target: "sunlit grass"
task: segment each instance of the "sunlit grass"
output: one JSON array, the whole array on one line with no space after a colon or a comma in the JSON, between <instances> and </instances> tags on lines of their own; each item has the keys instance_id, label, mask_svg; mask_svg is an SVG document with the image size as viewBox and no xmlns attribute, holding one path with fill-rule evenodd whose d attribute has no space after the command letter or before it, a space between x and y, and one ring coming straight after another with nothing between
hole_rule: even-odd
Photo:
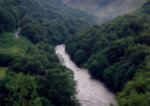
<instances>
[{"instance_id":1,"label":"sunlit grass","mask_svg":"<svg viewBox=\"0 0 150 106\"><path fill-rule=\"evenodd\" d=\"M17 38L16 40L13 32L5 32L1 34L0 35L0 52L2 50L6 51L4 50L8 49L8 51L11 51L15 53L21 51L25 51L28 47L32 45L32 44L28 39L23 36L19 36L18 40Z\"/></svg>"},{"instance_id":2,"label":"sunlit grass","mask_svg":"<svg viewBox=\"0 0 150 106\"><path fill-rule=\"evenodd\" d=\"M5 66L6 64L8 65L11 59L12 60L14 57L24 55L25 51L32 45L32 42L23 36L20 35L18 39L15 38L14 32L4 32L0 34L0 66Z\"/></svg>"},{"instance_id":3,"label":"sunlit grass","mask_svg":"<svg viewBox=\"0 0 150 106\"><path fill-rule=\"evenodd\" d=\"M19 38L17 39L15 39L15 36L13 32L5 32L1 34L0 35L0 53L18 53L25 52L27 48L28 48L32 45L31 41L30 41L26 38L23 36L19 36Z\"/></svg>"},{"instance_id":4,"label":"sunlit grass","mask_svg":"<svg viewBox=\"0 0 150 106\"><path fill-rule=\"evenodd\" d=\"M0 67L0 79L4 78L7 70L9 68L5 67Z\"/></svg>"}]
</instances>

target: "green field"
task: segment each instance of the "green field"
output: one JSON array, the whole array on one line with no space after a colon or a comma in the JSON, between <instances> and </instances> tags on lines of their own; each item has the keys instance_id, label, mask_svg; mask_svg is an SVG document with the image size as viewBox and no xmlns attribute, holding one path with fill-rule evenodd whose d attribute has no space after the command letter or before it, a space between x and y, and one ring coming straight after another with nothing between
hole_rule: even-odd
<instances>
[{"instance_id":1,"label":"green field","mask_svg":"<svg viewBox=\"0 0 150 106\"><path fill-rule=\"evenodd\" d=\"M5 67L0 67L0 79L4 78L7 70L9 68Z\"/></svg>"},{"instance_id":2,"label":"green field","mask_svg":"<svg viewBox=\"0 0 150 106\"><path fill-rule=\"evenodd\" d=\"M0 35L0 52L9 53L18 53L26 51L27 48L33 44L28 40L28 39L23 36L19 36L18 40L17 38L16 40L13 32L5 32L1 34Z\"/></svg>"},{"instance_id":3,"label":"green field","mask_svg":"<svg viewBox=\"0 0 150 106\"><path fill-rule=\"evenodd\" d=\"M30 41L26 38L23 36L19 36L18 40L17 38L16 40L15 37L14 32L2 32L4 33L0 34L0 66L8 66L9 62L13 60L14 57L21 55L23 55L26 50L32 45L31 41Z\"/></svg>"}]
</instances>

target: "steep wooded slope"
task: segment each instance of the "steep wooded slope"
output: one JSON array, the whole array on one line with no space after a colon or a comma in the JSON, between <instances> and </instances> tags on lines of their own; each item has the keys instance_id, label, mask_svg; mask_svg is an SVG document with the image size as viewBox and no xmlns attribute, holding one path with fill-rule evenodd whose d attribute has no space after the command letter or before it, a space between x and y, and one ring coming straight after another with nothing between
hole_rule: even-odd
<instances>
[{"instance_id":1,"label":"steep wooded slope","mask_svg":"<svg viewBox=\"0 0 150 106\"><path fill-rule=\"evenodd\" d=\"M68 35L70 35L75 34L77 30L84 28L88 26L90 22L89 20L89 16L85 14L82 18L81 14L83 14L83 12L76 10L69 10L69 8L60 3L55 2L51 3L49 0L44 2L39 0L25 0L27 1L21 0L4 0L6 1L1 0L0 3L0 19L0 32L5 31L11 31L15 29L15 28L19 26L22 28L21 33L27 37L35 43L39 42L40 40L51 43L52 44L56 44L64 41Z\"/></svg>"},{"instance_id":2,"label":"steep wooded slope","mask_svg":"<svg viewBox=\"0 0 150 106\"><path fill-rule=\"evenodd\" d=\"M77 106L79 105L75 97L75 83L73 79L71 71L67 69L59 63L58 59L54 52L54 48L52 45L64 42L65 39L70 35L74 34L78 30L84 28L88 26L88 18L84 16L79 19L76 14L82 14L82 12L75 10L71 10L77 12L73 13L67 12L64 16L60 8L64 8L66 12L68 8L58 3L56 5L55 3L56 8L49 7L55 5L53 4L46 4L40 1L34 0L0 0L0 46L0 66L3 67L5 66L9 68L0 68L1 73L2 75L0 81L0 106L68 106ZM21 29L21 33L19 33L19 38L15 40L15 31L19 26ZM47 8L45 4L49 6ZM24 37L20 36L23 35ZM33 43L29 42L32 41Z\"/></svg>"},{"instance_id":3,"label":"steep wooded slope","mask_svg":"<svg viewBox=\"0 0 150 106\"><path fill-rule=\"evenodd\" d=\"M104 24L100 26L94 26L86 30L80 32L75 36L69 39L66 44L68 53L70 54L72 58L78 65L88 67L92 76L104 82L112 91L117 92L121 92L118 95L119 104L122 106L146 106L150 105L150 94L149 90L150 90L149 84L150 78L149 62L150 50L150 45L149 41L150 37L150 21L149 8L150 6L148 1L141 9L134 13L129 14L121 16L110 22Z\"/></svg>"}]
</instances>

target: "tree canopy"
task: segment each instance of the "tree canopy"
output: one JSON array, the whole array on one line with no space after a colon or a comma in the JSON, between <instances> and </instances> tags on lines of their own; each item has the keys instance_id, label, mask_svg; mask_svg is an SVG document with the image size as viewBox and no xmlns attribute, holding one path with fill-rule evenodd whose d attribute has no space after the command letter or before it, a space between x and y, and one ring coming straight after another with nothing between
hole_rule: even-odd
<instances>
[{"instance_id":1,"label":"tree canopy","mask_svg":"<svg viewBox=\"0 0 150 106\"><path fill-rule=\"evenodd\" d=\"M149 7L149 0L143 7L136 12L117 17L117 18L100 26L96 25L85 30L79 32L74 36L70 38L66 41L66 49L68 53L69 53L71 57L79 66L83 66L88 68L91 75L95 78L100 80L104 82L109 89L118 94L117 98L118 98L120 106L146 106L150 105L149 92L149 70L147 65L149 64L148 59L150 55L150 48L149 41L150 31L149 33L150 27L150 18L148 9ZM82 57L79 59L77 58Z\"/></svg>"}]
</instances>

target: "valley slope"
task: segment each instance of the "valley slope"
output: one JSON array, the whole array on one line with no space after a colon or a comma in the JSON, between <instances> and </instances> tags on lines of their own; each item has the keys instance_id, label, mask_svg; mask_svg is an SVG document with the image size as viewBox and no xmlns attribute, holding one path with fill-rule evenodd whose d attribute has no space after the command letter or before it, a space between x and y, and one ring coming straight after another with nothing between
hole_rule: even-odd
<instances>
[{"instance_id":1,"label":"valley slope","mask_svg":"<svg viewBox=\"0 0 150 106\"><path fill-rule=\"evenodd\" d=\"M0 0L0 75L0 105L3 106L67 106L65 105L74 106L78 106L79 104L75 97L76 92L75 89L75 82L73 79L73 75L71 71L60 64L58 59L54 51L54 45L58 44L63 43L68 36L71 36L81 29L89 26L93 22L89 20L90 16L83 12L73 9L69 10L69 7L62 4L53 0L52 1L30 0ZM15 33L18 28L22 30L18 33L20 37L16 39ZM82 13L84 15L82 18Z\"/></svg>"},{"instance_id":2,"label":"valley slope","mask_svg":"<svg viewBox=\"0 0 150 106\"><path fill-rule=\"evenodd\" d=\"M58 59L54 51L54 46L66 42L67 50L73 60L80 66L84 66L90 69L90 72L93 77L104 82L113 92L117 93L117 97L121 106L126 106L130 105L135 106L144 106L149 105L150 90L149 81L150 72L149 71L150 67L149 63L150 55L150 42L149 44L150 36L150 5L149 7L150 2L145 3L142 8L134 13L132 13L122 16L120 16L114 20L106 23L100 26L96 25L89 27L95 23L96 19L95 17L77 9L82 6L84 10L90 10L95 14L99 13L100 21L107 21L122 13L128 12L134 10L142 5L145 1L132 0L132 2L128 0L126 1L117 0L114 2L111 0L100 1L96 0L85 2L91 4L90 7L83 5L84 1L69 2L65 0L63 3L59 0L0 0L0 70L2 75L0 77L0 105L5 106L23 106L80 106L75 96L76 92L75 87L76 83L73 79L73 73L68 69L60 64ZM21 28L18 39L16 39L14 34L18 28ZM71 8L72 4L74 4L74 8Z\"/></svg>"},{"instance_id":3,"label":"valley slope","mask_svg":"<svg viewBox=\"0 0 150 106\"><path fill-rule=\"evenodd\" d=\"M118 17L112 21L99 26L97 25L91 27L86 30L81 31L71 38L66 42L66 48L67 52L71 55L71 57L78 65L82 67L86 67L90 70L89 72L93 77L102 81L114 92L117 93L117 97L119 101L119 106L146 106L150 105L150 91L149 93L150 88L149 84L150 78L150 67L149 63L150 63L149 59L150 55L150 42L149 44L150 36L150 14L149 10L150 6L150 1L144 4L142 8L135 12Z\"/></svg>"}]
</instances>

